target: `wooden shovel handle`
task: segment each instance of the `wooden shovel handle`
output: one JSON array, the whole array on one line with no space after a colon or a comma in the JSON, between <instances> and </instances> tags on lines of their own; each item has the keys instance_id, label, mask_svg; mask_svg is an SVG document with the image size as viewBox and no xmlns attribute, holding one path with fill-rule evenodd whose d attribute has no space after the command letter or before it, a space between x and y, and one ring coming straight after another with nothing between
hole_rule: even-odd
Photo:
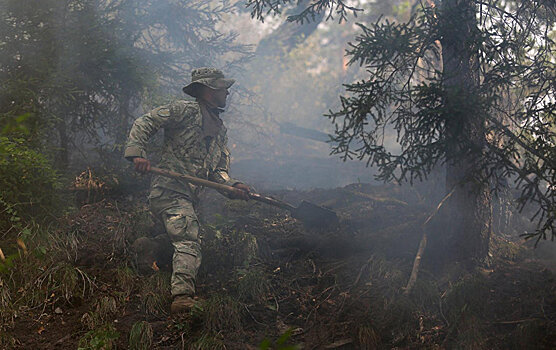
<instances>
[{"instance_id":1,"label":"wooden shovel handle","mask_svg":"<svg viewBox=\"0 0 556 350\"><path fill-rule=\"evenodd\" d=\"M293 205L287 203L268 196L263 196L259 194L250 192L249 195L250 198L267 204L281 208L287 210L292 211L296 209Z\"/></svg>"},{"instance_id":2,"label":"wooden shovel handle","mask_svg":"<svg viewBox=\"0 0 556 350\"><path fill-rule=\"evenodd\" d=\"M192 176L175 172L168 170L155 167L151 167L150 172L163 176L186 181L195 185L203 186L218 190L229 194L236 195L241 194L240 191L243 192L243 190L230 186L199 178ZM249 197L252 199L287 210L293 210L296 208L289 204L270 197L260 195L260 194L249 192Z\"/></svg>"},{"instance_id":3,"label":"wooden shovel handle","mask_svg":"<svg viewBox=\"0 0 556 350\"><path fill-rule=\"evenodd\" d=\"M155 167L151 167L149 172L159 175L186 181L194 185L203 186L222 191L229 194L237 195L241 190L234 187L199 178L192 176L175 172L168 170Z\"/></svg>"}]
</instances>

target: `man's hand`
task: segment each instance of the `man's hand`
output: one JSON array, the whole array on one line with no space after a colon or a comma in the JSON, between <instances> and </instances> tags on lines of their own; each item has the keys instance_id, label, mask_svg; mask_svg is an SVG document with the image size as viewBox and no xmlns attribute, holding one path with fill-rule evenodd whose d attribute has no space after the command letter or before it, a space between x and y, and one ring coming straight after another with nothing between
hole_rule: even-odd
<instances>
[{"instance_id":1,"label":"man's hand","mask_svg":"<svg viewBox=\"0 0 556 350\"><path fill-rule=\"evenodd\" d=\"M133 158L133 160L135 166L135 170L138 172L143 173L150 171L151 167L150 161L144 158L138 157Z\"/></svg>"},{"instance_id":2,"label":"man's hand","mask_svg":"<svg viewBox=\"0 0 556 350\"><path fill-rule=\"evenodd\" d=\"M239 199L247 201L250 199L249 194L250 190L249 186L246 185L241 183L236 183L233 187L239 190L235 194L230 197L233 199Z\"/></svg>"}]
</instances>

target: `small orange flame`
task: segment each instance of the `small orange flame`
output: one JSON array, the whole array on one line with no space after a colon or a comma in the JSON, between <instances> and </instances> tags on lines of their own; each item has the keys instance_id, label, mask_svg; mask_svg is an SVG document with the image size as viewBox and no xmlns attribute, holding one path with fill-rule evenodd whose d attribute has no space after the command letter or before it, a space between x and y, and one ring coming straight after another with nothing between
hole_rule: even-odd
<instances>
[{"instance_id":1,"label":"small orange flame","mask_svg":"<svg viewBox=\"0 0 556 350\"><path fill-rule=\"evenodd\" d=\"M346 55L344 54L343 53L342 60L342 68L344 75L347 71L349 61Z\"/></svg>"},{"instance_id":2,"label":"small orange flame","mask_svg":"<svg viewBox=\"0 0 556 350\"><path fill-rule=\"evenodd\" d=\"M27 254L27 248L25 244L22 239L17 239L17 241L16 241L18 246L22 249L25 254Z\"/></svg>"}]
</instances>

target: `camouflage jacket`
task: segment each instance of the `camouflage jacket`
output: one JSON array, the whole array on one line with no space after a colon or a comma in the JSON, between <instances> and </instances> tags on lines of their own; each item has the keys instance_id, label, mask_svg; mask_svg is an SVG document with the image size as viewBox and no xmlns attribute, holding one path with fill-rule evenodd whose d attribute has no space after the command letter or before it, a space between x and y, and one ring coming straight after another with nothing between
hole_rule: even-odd
<instances>
[{"instance_id":1,"label":"camouflage jacket","mask_svg":"<svg viewBox=\"0 0 556 350\"><path fill-rule=\"evenodd\" d=\"M228 173L229 169L230 155L227 145L226 127L222 126L218 134L208 142L203 139L201 110L198 102L179 100L153 110L137 119L132 126L126 145L124 156L130 161L135 157L147 158L145 149L149 139L153 135L160 129L164 129L164 144L162 157L158 166L162 168L233 186L240 182L229 177ZM163 189L168 189L185 195L196 201L200 193L201 188L185 182L156 175L152 179L150 198L161 194Z\"/></svg>"}]
</instances>

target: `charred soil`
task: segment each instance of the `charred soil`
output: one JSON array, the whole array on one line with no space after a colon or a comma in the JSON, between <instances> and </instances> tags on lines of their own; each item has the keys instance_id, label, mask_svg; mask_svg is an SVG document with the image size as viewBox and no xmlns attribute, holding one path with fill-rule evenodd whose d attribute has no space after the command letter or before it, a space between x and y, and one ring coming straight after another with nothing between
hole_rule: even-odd
<instances>
[{"instance_id":1,"label":"charred soil","mask_svg":"<svg viewBox=\"0 0 556 350\"><path fill-rule=\"evenodd\" d=\"M409 293L404 293L422 233L419 228L432 209L416 191L396 187L353 184L342 188L327 190L274 192L274 196L293 203L308 200L335 210L341 218L340 226L324 230L310 230L282 211L252 202L227 201L215 193L207 193L201 209L203 224L203 260L198 283L198 302L191 312L180 317L170 317L170 253L161 226L148 210L144 192L129 194L108 193L60 219L48 242L30 240L24 250L12 243L12 262L1 271L1 348L12 349L282 349L299 347L305 349L413 349L417 348L512 349L548 349L556 347L556 278L550 267L537 261L529 245L518 239L512 241L497 234L493 242L492 267L454 276L448 269L439 270L430 260L422 266L415 284ZM139 236L156 242L151 255L134 256L132 246Z\"/></svg>"}]
</instances>

